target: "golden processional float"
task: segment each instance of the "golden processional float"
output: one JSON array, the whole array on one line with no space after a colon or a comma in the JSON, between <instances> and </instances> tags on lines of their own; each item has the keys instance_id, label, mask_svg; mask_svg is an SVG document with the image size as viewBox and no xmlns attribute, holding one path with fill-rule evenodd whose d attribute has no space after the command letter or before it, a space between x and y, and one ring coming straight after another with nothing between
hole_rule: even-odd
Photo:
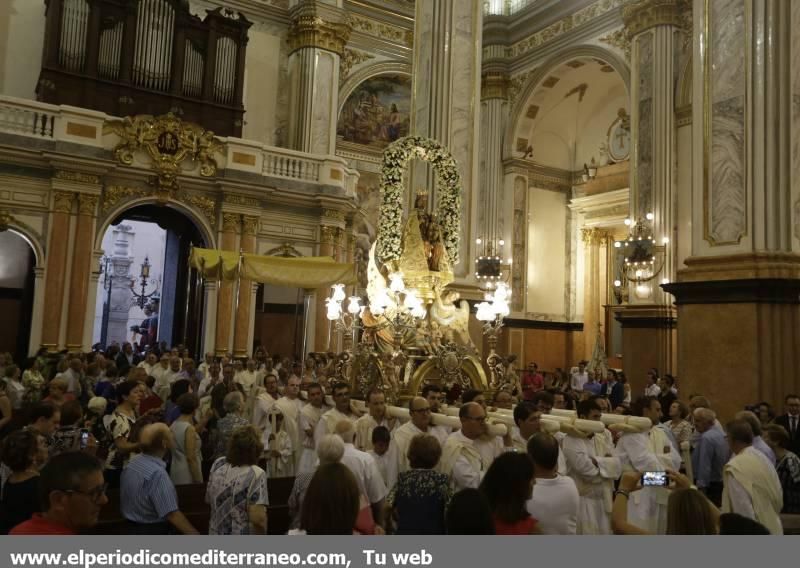
<instances>
[{"instance_id":1,"label":"golden processional float","mask_svg":"<svg viewBox=\"0 0 800 568\"><path fill-rule=\"evenodd\" d=\"M489 380L469 334L470 305L456 291L448 288L454 279L453 266L459 262L459 241L461 226L461 183L456 163L448 151L432 139L410 136L394 142L384 152L380 183L381 203L377 238L370 250L367 266L366 299L355 295L347 297L344 284L334 284L327 302L327 316L336 331L348 337L347 348L337 356L336 375L350 384L354 395L362 397L373 388L381 389L391 403L410 399L427 384L437 384L447 391L456 384L462 389L497 389L504 385L501 359L494 351L503 318L509 314L509 290L503 282L478 307L476 317L483 322L491 346L487 364ZM413 157L430 163L436 172L438 199L435 213L430 211L427 192L416 192L413 210L404 215L405 191L402 174Z\"/></svg>"}]
</instances>

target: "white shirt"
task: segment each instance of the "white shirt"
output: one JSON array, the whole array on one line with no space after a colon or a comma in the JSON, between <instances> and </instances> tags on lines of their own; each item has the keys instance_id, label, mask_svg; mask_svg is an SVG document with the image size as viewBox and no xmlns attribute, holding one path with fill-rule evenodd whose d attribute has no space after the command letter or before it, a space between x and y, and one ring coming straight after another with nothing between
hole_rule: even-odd
<instances>
[{"instance_id":1,"label":"white shirt","mask_svg":"<svg viewBox=\"0 0 800 568\"><path fill-rule=\"evenodd\" d=\"M654 397L660 396L659 395L661 391L660 387L656 384L652 384L646 387L644 392L645 396Z\"/></svg>"},{"instance_id":2,"label":"white shirt","mask_svg":"<svg viewBox=\"0 0 800 568\"><path fill-rule=\"evenodd\" d=\"M242 385L245 395L248 395L257 382L257 372L253 371L243 370L235 375L234 382Z\"/></svg>"},{"instance_id":3,"label":"white shirt","mask_svg":"<svg viewBox=\"0 0 800 568\"><path fill-rule=\"evenodd\" d=\"M582 391L584 386L588 380L588 374L585 370L583 373L577 372L573 373L571 379L571 383L570 385L572 390Z\"/></svg>"},{"instance_id":4,"label":"white shirt","mask_svg":"<svg viewBox=\"0 0 800 568\"><path fill-rule=\"evenodd\" d=\"M455 461L451 474L454 492L457 492L463 489L470 488L475 488L477 489L487 469L483 464L480 470L476 470L471 462L463 456L463 452ZM468 445L477 448L473 440L468 439L460 430L451 434L451 437L459 437L464 445Z\"/></svg>"},{"instance_id":5,"label":"white shirt","mask_svg":"<svg viewBox=\"0 0 800 568\"><path fill-rule=\"evenodd\" d=\"M384 482L388 486L388 475L392 465L392 457L388 450L382 455L378 455L373 449L367 452L374 460Z\"/></svg>"},{"instance_id":6,"label":"white shirt","mask_svg":"<svg viewBox=\"0 0 800 568\"><path fill-rule=\"evenodd\" d=\"M341 463L348 467L354 475L359 486L361 493L366 496L370 503L374 504L382 500L387 495L388 491L375 461L368 453L359 450L351 443L346 443L344 454L342 458Z\"/></svg>"},{"instance_id":7,"label":"white shirt","mask_svg":"<svg viewBox=\"0 0 800 568\"><path fill-rule=\"evenodd\" d=\"M527 511L538 521L537 525L543 535L575 535L577 528L577 519L579 507L579 494L574 481L568 477L557 475L554 479L542 478L537 478L533 490L532 498L527 503Z\"/></svg>"}]
</instances>

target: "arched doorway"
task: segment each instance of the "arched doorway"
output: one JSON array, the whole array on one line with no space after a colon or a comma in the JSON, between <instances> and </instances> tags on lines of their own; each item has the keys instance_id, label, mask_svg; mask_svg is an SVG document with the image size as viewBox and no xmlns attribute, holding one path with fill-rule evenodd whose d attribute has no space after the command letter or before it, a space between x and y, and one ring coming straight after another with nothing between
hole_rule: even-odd
<instances>
[{"instance_id":1,"label":"arched doorway","mask_svg":"<svg viewBox=\"0 0 800 568\"><path fill-rule=\"evenodd\" d=\"M188 257L193 246L207 247L206 239L193 220L178 210L153 204L141 204L119 213L110 223L102 236L102 256L97 290L93 342L108 345L125 341L138 342L142 350L151 345L162 344L169 346L185 345L196 358L201 353L203 333L204 293L202 282L196 270L188 270Z\"/></svg>"},{"instance_id":2,"label":"arched doorway","mask_svg":"<svg viewBox=\"0 0 800 568\"><path fill-rule=\"evenodd\" d=\"M28 354L34 301L35 273L36 258L35 252L25 237L11 229L0 232L0 311L3 315L3 324L0 328L0 352L10 352L16 361L22 362Z\"/></svg>"}]
</instances>

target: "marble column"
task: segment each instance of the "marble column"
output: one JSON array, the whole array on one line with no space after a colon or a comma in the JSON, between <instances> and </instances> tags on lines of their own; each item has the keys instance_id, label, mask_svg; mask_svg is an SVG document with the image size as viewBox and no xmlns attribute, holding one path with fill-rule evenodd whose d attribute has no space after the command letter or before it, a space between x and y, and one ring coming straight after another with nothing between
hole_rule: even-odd
<instances>
[{"instance_id":1,"label":"marble column","mask_svg":"<svg viewBox=\"0 0 800 568\"><path fill-rule=\"evenodd\" d=\"M233 350L236 357L247 357L251 349L248 343L251 325L252 305L252 294L253 282L248 279L240 279L238 287L238 301L236 307L236 314L234 330ZM242 223L242 235L240 247L242 253L250 254L256 252L256 237L259 227L259 218L254 216L244 216Z\"/></svg>"},{"instance_id":2,"label":"marble column","mask_svg":"<svg viewBox=\"0 0 800 568\"><path fill-rule=\"evenodd\" d=\"M462 277L471 273L470 266L473 254L478 203L474 188L478 185L480 100L482 40L482 3L478 0L416 0L415 7L414 54L412 87L411 134L434 138L449 149L458 164L464 192L462 199L462 234L460 254L462 261L455 268L456 274ZM429 202L432 208L436 202L435 177L427 165L416 162L412 164L411 188L426 188L431 196Z\"/></svg>"},{"instance_id":3,"label":"marble column","mask_svg":"<svg viewBox=\"0 0 800 568\"><path fill-rule=\"evenodd\" d=\"M658 284L674 279L674 246L667 245L673 238L677 204L674 178L676 138L674 99L677 53L685 34L683 13L686 8L684 0L644 0L625 6L622 14L632 46L631 87L632 110L631 125L633 146L631 175L630 212L632 220L647 223L659 248L656 263L662 270L648 282L629 282L629 304L617 310L617 319L622 323L624 336L627 328L639 340L622 344L638 345L623 352L625 369L634 389L643 388L646 368L655 367L663 373L673 373L675 369L675 346L674 337L675 315L671 297L664 293ZM588 339L595 331L585 329ZM649 214L653 216L652 221L646 221Z\"/></svg>"},{"instance_id":4,"label":"marble column","mask_svg":"<svg viewBox=\"0 0 800 568\"><path fill-rule=\"evenodd\" d=\"M303 152L326 155L334 153L338 107L338 92L340 59L350 34L350 29L345 12L337 7L317 1L301 1L291 8L289 14L292 21L288 37L290 55L288 64L290 81L289 144L291 148Z\"/></svg>"},{"instance_id":5,"label":"marble column","mask_svg":"<svg viewBox=\"0 0 800 568\"><path fill-rule=\"evenodd\" d=\"M797 180L792 180L792 128L792 101L800 113L800 98L793 96L792 77L798 77L800 50L797 34L800 16L796 3L779 0L694 0L693 119L692 253L677 274L677 282L663 286L675 296L678 312L678 368L684 392L703 392L725 420L744 405L763 399L780 406L786 394L800 391L800 352L796 333L800 326L800 251L793 229L798 224Z\"/></svg>"},{"instance_id":6,"label":"marble column","mask_svg":"<svg viewBox=\"0 0 800 568\"><path fill-rule=\"evenodd\" d=\"M214 351L216 356L221 356L229 352L231 344L231 328L233 309L233 289L236 283L231 280L221 280L217 297L215 347ZM241 215L233 213L223 213L223 218L220 248L225 251L235 251L237 238L241 228Z\"/></svg>"},{"instance_id":7,"label":"marble column","mask_svg":"<svg viewBox=\"0 0 800 568\"><path fill-rule=\"evenodd\" d=\"M595 343L598 323L603 331L605 327L605 306L607 298L608 288L607 249L611 234L602 228L592 227L581 229L585 257L584 268L584 343L583 359L591 360Z\"/></svg>"},{"instance_id":8,"label":"marble column","mask_svg":"<svg viewBox=\"0 0 800 568\"><path fill-rule=\"evenodd\" d=\"M116 342L120 344L128 340L129 334L128 320L132 303L132 293L130 285L133 280L130 270L133 260L133 256L129 254L131 239L135 234L130 225L120 224L113 230L113 249L111 259L111 269L112 276L110 281L111 291L109 296L107 337L106 343Z\"/></svg>"},{"instance_id":9,"label":"marble column","mask_svg":"<svg viewBox=\"0 0 800 568\"><path fill-rule=\"evenodd\" d=\"M79 351L83 350L84 329L88 300L88 292L92 269L94 225L97 204L99 199L97 195L81 193L78 197L78 214L73 244L67 317L66 344L66 349Z\"/></svg>"},{"instance_id":10,"label":"marble column","mask_svg":"<svg viewBox=\"0 0 800 568\"><path fill-rule=\"evenodd\" d=\"M51 352L57 351L59 346L63 304L65 300L64 292L66 283L65 279L68 258L68 239L70 220L75 194L70 192L58 191L53 194L53 204L50 217L50 232L47 253L47 260L45 274L45 298L42 319L42 331L41 338L42 346L47 348Z\"/></svg>"},{"instance_id":11,"label":"marble column","mask_svg":"<svg viewBox=\"0 0 800 568\"><path fill-rule=\"evenodd\" d=\"M326 351L330 349L333 343L330 336L330 323L326 316L326 309L325 300L329 297L331 290L328 288L321 288L316 290L316 299L314 345L314 350L318 352ZM338 228L332 225L322 225L320 228L320 238L318 250L318 256L329 256L335 259L335 239Z\"/></svg>"}]
</instances>

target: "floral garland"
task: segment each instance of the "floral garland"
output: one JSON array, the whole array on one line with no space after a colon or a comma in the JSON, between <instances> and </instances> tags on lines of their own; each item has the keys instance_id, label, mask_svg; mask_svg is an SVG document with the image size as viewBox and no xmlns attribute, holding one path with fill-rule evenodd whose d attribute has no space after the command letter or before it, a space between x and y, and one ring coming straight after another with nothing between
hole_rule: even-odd
<instances>
[{"instance_id":1,"label":"floral garland","mask_svg":"<svg viewBox=\"0 0 800 568\"><path fill-rule=\"evenodd\" d=\"M409 136L396 140L384 150L380 182L381 200L377 246L377 253L383 263L399 259L401 255L401 228L403 205L403 174L409 160L415 157L432 164L437 173L438 186L440 190L437 213L438 221L441 227L444 246L451 263L455 266L459 261L459 248L461 193L461 181L456 162L447 149L434 140L419 136Z\"/></svg>"}]
</instances>

